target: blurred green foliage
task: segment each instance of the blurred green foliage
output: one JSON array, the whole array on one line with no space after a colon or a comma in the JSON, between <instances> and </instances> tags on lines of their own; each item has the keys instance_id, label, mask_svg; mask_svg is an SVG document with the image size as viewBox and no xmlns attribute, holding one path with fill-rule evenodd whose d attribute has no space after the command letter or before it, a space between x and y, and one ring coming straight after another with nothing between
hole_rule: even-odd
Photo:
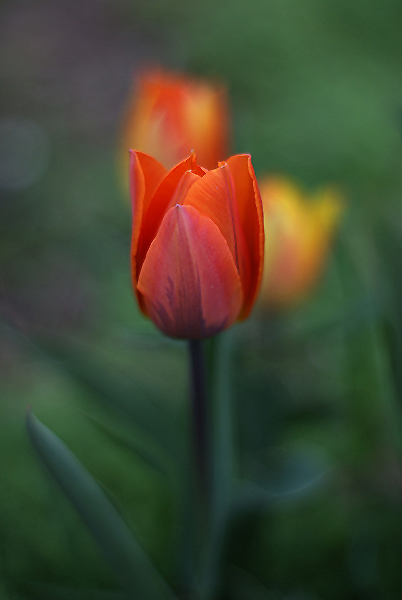
<instances>
[{"instance_id":1,"label":"blurred green foliage","mask_svg":"<svg viewBox=\"0 0 402 600\"><path fill-rule=\"evenodd\" d=\"M400 77L402 64L401 5L400 1L237 0L198 3L181 0L53 2L2 2L0 26L0 163L0 299L0 394L0 596L7 599L121 598L92 541L66 500L38 469L24 429L24 413L28 404L73 450L122 510L142 545L168 580L175 568L172 545L181 530L180 473L171 469L186 451L187 395L187 359L184 344L165 339L139 313L131 293L129 269L130 214L116 167L119 127L133 75L146 64L157 63L222 81L228 86L233 109L233 151L251 152L257 173L284 173L313 188L335 181L344 191L348 209L324 277L310 300L292 312L274 316L255 311L254 317L234 330L232 348L238 476L252 485L228 542L223 598L227 600L397 599L401 596L402 527L401 420L402 382L402 208L402 99Z\"/></svg>"}]
</instances>

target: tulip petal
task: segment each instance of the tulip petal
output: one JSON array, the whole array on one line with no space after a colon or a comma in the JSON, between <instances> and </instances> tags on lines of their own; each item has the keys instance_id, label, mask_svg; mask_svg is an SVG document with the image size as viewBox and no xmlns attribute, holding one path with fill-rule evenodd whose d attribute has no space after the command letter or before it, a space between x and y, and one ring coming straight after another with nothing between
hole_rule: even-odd
<instances>
[{"instance_id":1,"label":"tulip petal","mask_svg":"<svg viewBox=\"0 0 402 600\"><path fill-rule=\"evenodd\" d=\"M262 202L250 155L245 154L232 156L227 161L233 180L239 217L246 244L249 251L249 264L250 274L248 280L248 287L244 288L244 304L239 318L244 319L248 316L258 293L261 281L263 270L264 248L264 228Z\"/></svg>"},{"instance_id":2,"label":"tulip petal","mask_svg":"<svg viewBox=\"0 0 402 600\"><path fill-rule=\"evenodd\" d=\"M251 274L249 251L239 216L237 196L233 176L227 163L221 163L220 167L209 172L191 188L185 200L185 205L190 205L197 209L202 215L207 216L216 223L226 240L231 251L240 276L242 287L245 292L245 299L251 284L250 278Z\"/></svg>"},{"instance_id":3,"label":"tulip petal","mask_svg":"<svg viewBox=\"0 0 402 600\"><path fill-rule=\"evenodd\" d=\"M139 234L143 217L147 212L150 201L154 194L157 188L167 172L164 166L162 165L152 157L144 153L130 150L130 189L132 204L132 214L133 218L132 229L132 244L131 246L132 258L135 262ZM137 270L133 266L133 273Z\"/></svg>"},{"instance_id":4,"label":"tulip petal","mask_svg":"<svg viewBox=\"0 0 402 600\"><path fill-rule=\"evenodd\" d=\"M148 251L139 276L138 289L142 295L148 313L157 326L167 334L175 337L191 339L199 339L211 336L230 326L237 318L243 302L243 294L237 269L227 243L215 223L190 206L176 205L167 212L157 234Z\"/></svg>"},{"instance_id":5,"label":"tulip petal","mask_svg":"<svg viewBox=\"0 0 402 600\"><path fill-rule=\"evenodd\" d=\"M172 198L182 195L177 188L183 187L185 194L194 182L196 177L204 177L205 171L198 166L196 162L196 157L193 153L191 156L174 167L163 179L153 195L146 212L144 210L144 215L139 236L136 260L138 273L140 271L147 252L151 243L156 235L163 218L167 211L172 205ZM186 182L184 186L181 180L189 170L194 176L194 178L186 176Z\"/></svg>"},{"instance_id":6,"label":"tulip petal","mask_svg":"<svg viewBox=\"0 0 402 600\"><path fill-rule=\"evenodd\" d=\"M208 172L194 184L185 199L185 205L191 206L195 208L203 215L209 217L219 228L227 242L237 266L239 261L239 250L237 246L237 231L239 223L238 219L234 187L232 178L228 169L218 168Z\"/></svg>"}]
</instances>

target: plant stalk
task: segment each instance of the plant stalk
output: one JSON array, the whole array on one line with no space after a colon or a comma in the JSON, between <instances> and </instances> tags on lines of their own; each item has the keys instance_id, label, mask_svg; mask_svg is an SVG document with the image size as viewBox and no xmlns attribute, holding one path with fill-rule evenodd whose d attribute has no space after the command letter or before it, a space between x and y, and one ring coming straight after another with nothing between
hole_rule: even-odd
<instances>
[{"instance_id":1,"label":"plant stalk","mask_svg":"<svg viewBox=\"0 0 402 600\"><path fill-rule=\"evenodd\" d=\"M192 412L195 468L198 492L206 504L209 494L209 476L208 435L208 409L207 396L206 365L204 344L202 340L189 340L190 364L190 380L192 403Z\"/></svg>"}]
</instances>

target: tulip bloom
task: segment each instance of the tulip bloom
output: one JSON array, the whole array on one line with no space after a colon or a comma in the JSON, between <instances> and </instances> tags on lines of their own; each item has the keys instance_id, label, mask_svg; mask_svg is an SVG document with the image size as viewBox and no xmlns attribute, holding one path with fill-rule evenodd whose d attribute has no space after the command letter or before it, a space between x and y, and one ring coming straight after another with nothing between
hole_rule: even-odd
<instances>
[{"instance_id":1,"label":"tulip bloom","mask_svg":"<svg viewBox=\"0 0 402 600\"><path fill-rule=\"evenodd\" d=\"M318 194L312 199L305 197L301 191L288 180L277 178L265 178L260 183L261 194L264 208L265 234L265 262L260 304L267 307L276 308L292 305L303 299L311 290L322 271L328 252L330 244L342 211L342 205L339 195L334 189L328 188Z\"/></svg>"},{"instance_id":2,"label":"tulip bloom","mask_svg":"<svg viewBox=\"0 0 402 600\"><path fill-rule=\"evenodd\" d=\"M181 162L168 172L155 158L141 152L131 151L130 179L133 213L132 248L131 254L133 282L140 308L165 333L176 338L202 339L216 334L234 323L247 317L255 301L262 275L264 239L262 205L250 155L235 155L210 172L198 165L194 154Z\"/></svg>"},{"instance_id":3,"label":"tulip bloom","mask_svg":"<svg viewBox=\"0 0 402 600\"><path fill-rule=\"evenodd\" d=\"M123 127L123 138L122 143L124 162L127 166L127 148L135 148L154 157L168 169L187 157L192 151L196 153L199 163L209 169L213 169L223 157L227 156L228 109L226 96L223 88L219 88L205 82L167 73L160 70L154 70L146 73L139 79L137 88L129 105L126 120Z\"/></svg>"}]
</instances>

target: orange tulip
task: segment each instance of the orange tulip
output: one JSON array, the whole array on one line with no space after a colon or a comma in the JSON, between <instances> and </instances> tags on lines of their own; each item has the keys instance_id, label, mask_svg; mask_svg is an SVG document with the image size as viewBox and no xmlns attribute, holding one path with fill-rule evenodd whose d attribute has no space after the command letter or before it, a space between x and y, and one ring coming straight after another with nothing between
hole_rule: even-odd
<instances>
[{"instance_id":1,"label":"orange tulip","mask_svg":"<svg viewBox=\"0 0 402 600\"><path fill-rule=\"evenodd\" d=\"M202 339L216 334L234 323L247 317L255 301L262 274L264 243L262 205L250 155L234 155L210 172L198 165L194 153L168 172L155 158L141 152L131 151L130 179L133 213L132 246L131 257L133 282L140 308L165 333L176 338Z\"/></svg>"},{"instance_id":2,"label":"orange tulip","mask_svg":"<svg viewBox=\"0 0 402 600\"><path fill-rule=\"evenodd\" d=\"M152 70L140 77L137 88L130 103L126 120L123 127L123 149L124 163L128 169L127 148L135 148L154 157L169 169L195 151L200 165L212 170L223 157L227 156L228 107L224 89L213 86L205 82L167 73L160 70Z\"/></svg>"},{"instance_id":3,"label":"orange tulip","mask_svg":"<svg viewBox=\"0 0 402 600\"><path fill-rule=\"evenodd\" d=\"M334 189L328 188L316 194L312 201L287 179L275 178L266 178L261 181L260 186L264 210L265 232L265 261L263 281L261 291L261 305L277 308L295 304L308 295L323 269L331 241L340 217L342 205L339 195Z\"/></svg>"}]
</instances>

